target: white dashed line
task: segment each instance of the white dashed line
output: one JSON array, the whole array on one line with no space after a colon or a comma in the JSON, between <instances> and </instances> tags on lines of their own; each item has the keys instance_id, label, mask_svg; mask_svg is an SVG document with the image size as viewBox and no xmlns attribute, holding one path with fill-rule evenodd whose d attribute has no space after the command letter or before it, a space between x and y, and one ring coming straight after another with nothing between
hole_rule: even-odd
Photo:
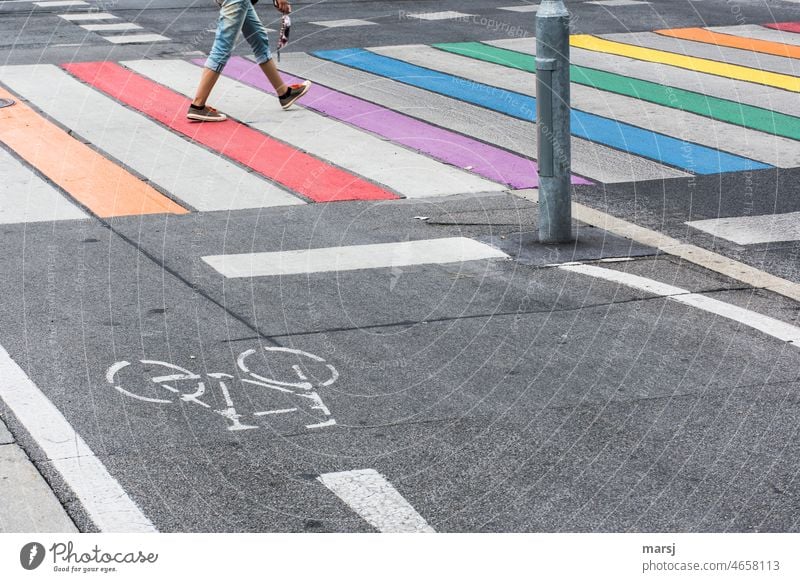
<instances>
[{"instance_id":1,"label":"white dashed line","mask_svg":"<svg viewBox=\"0 0 800 582\"><path fill-rule=\"evenodd\" d=\"M127 35L103 36L104 39L115 44L124 44L147 43L169 41L172 39L156 34L131 34Z\"/></svg>"},{"instance_id":2,"label":"white dashed line","mask_svg":"<svg viewBox=\"0 0 800 582\"><path fill-rule=\"evenodd\" d=\"M138 30L143 28L140 26L132 23L122 22L124 23L102 24L84 24L80 26L86 30L94 32L110 32L115 31Z\"/></svg>"},{"instance_id":3,"label":"white dashed line","mask_svg":"<svg viewBox=\"0 0 800 582\"><path fill-rule=\"evenodd\" d=\"M37 7L58 7L81 6L90 6L87 2L80 0L54 0L50 1L33 2Z\"/></svg>"},{"instance_id":4,"label":"white dashed line","mask_svg":"<svg viewBox=\"0 0 800 582\"><path fill-rule=\"evenodd\" d=\"M687 225L717 237L728 240L740 245L747 245L767 243L796 241L800 239L800 212L792 212L779 214L711 219L686 222Z\"/></svg>"},{"instance_id":5,"label":"white dashed line","mask_svg":"<svg viewBox=\"0 0 800 582\"><path fill-rule=\"evenodd\" d=\"M311 24L328 28L333 28L352 27L361 26L376 25L377 23L365 20L353 19L346 19L342 20L322 21L311 22Z\"/></svg>"},{"instance_id":6,"label":"white dashed line","mask_svg":"<svg viewBox=\"0 0 800 582\"><path fill-rule=\"evenodd\" d=\"M444 11L440 12L416 13L406 13L403 15L407 18L412 18L431 21L444 20L459 20L472 18L474 15L451 11Z\"/></svg>"},{"instance_id":7,"label":"white dashed line","mask_svg":"<svg viewBox=\"0 0 800 582\"><path fill-rule=\"evenodd\" d=\"M71 21L92 21L99 20L118 19L118 17L112 14L104 12L100 12L96 13L80 13L62 14L58 15L60 18Z\"/></svg>"},{"instance_id":8,"label":"white dashed line","mask_svg":"<svg viewBox=\"0 0 800 582\"><path fill-rule=\"evenodd\" d=\"M499 10L509 11L523 13L537 12L539 8L539 5L521 5L523 6L500 7Z\"/></svg>"},{"instance_id":9,"label":"white dashed line","mask_svg":"<svg viewBox=\"0 0 800 582\"><path fill-rule=\"evenodd\" d=\"M319 475L318 480L335 494L364 519L379 531L385 533L434 533L435 531L382 475L372 469L366 469Z\"/></svg>"}]
</instances>

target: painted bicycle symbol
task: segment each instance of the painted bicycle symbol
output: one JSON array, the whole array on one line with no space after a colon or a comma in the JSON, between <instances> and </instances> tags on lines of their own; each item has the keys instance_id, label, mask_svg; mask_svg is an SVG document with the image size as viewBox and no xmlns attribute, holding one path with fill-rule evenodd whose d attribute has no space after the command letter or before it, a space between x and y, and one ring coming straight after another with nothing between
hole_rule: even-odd
<instances>
[{"instance_id":1,"label":"painted bicycle symbol","mask_svg":"<svg viewBox=\"0 0 800 582\"><path fill-rule=\"evenodd\" d=\"M210 411L226 419L228 431L242 431L262 428L257 423L258 419L295 413L301 414L316 421L303 426L307 429L319 429L333 426L337 423L317 390L329 387L338 380L339 374L335 367L319 356L291 348L265 346L262 350L250 349L239 354L236 360L238 375L219 372L196 373L176 364L156 360L120 361L109 367L106 373L106 381L126 397L150 404L163 406L183 403ZM240 410L252 410L243 414Z\"/></svg>"}]
</instances>

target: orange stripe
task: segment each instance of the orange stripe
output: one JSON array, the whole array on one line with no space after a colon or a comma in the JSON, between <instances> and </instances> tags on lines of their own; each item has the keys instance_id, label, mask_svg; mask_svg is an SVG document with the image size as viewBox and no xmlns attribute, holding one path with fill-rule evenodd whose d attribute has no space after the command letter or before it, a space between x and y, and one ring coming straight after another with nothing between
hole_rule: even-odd
<instances>
[{"instance_id":1,"label":"orange stripe","mask_svg":"<svg viewBox=\"0 0 800 582\"><path fill-rule=\"evenodd\" d=\"M17 104L0 110L0 140L97 216L105 218L119 216L165 213L184 214L188 211L160 193L147 184L68 134L56 125L48 121L17 99ZM0 87L0 98L17 98Z\"/></svg>"},{"instance_id":2,"label":"orange stripe","mask_svg":"<svg viewBox=\"0 0 800 582\"><path fill-rule=\"evenodd\" d=\"M654 32L662 35L681 39L740 49L783 57L800 58L800 46L791 45L757 39L753 39L715 32L699 28L684 28L678 29L658 30Z\"/></svg>"}]
</instances>

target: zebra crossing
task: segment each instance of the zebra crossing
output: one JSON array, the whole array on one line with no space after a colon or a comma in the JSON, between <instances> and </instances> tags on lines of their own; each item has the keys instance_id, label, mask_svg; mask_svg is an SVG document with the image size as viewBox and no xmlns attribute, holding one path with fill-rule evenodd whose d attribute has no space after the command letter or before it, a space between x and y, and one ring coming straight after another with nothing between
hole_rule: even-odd
<instances>
[{"instance_id":1,"label":"zebra crossing","mask_svg":"<svg viewBox=\"0 0 800 582\"><path fill-rule=\"evenodd\" d=\"M13 177L0 188L0 222L11 223L149 214L239 210L352 200L391 200L536 188L536 112L534 39L518 38L505 40L343 49L284 54L280 67L289 82L314 81L313 89L296 109L281 113L271 88L252 61L234 56L213 96L214 104L233 117L229 124L193 124L183 117L204 61L156 60L0 67L1 95L23 101L0 112L3 174ZM780 26L744 25L572 37L573 184L610 184L800 167L800 118L798 114L800 36L787 22ZM112 31L126 25L98 19L101 13L93 13L94 25ZM728 239L729 227L704 230ZM764 240L797 240L795 231ZM772 221L777 229L791 220Z\"/></svg>"}]
</instances>

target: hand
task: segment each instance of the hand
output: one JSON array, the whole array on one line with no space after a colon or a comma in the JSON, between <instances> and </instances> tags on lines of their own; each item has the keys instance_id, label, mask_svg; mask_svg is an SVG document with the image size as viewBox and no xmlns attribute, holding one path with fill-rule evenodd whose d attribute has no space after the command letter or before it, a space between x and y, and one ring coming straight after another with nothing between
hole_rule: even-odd
<instances>
[{"instance_id":1,"label":"hand","mask_svg":"<svg viewBox=\"0 0 800 582\"><path fill-rule=\"evenodd\" d=\"M292 12L291 6L287 0L273 0L274 5L280 12L284 14L288 14Z\"/></svg>"}]
</instances>

